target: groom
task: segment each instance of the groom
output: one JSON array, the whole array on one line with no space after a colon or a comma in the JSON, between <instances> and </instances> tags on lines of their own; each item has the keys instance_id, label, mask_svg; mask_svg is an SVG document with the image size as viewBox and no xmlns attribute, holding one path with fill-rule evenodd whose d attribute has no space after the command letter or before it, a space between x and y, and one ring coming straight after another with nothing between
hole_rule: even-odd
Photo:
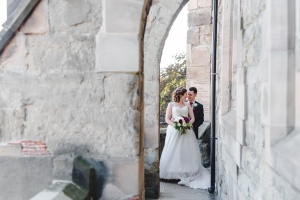
<instances>
[{"instance_id":1,"label":"groom","mask_svg":"<svg viewBox=\"0 0 300 200\"><path fill-rule=\"evenodd\" d=\"M195 99L197 95L197 89L194 87L190 87L188 93L188 99L193 110L195 117L195 121L193 125L193 127L197 140L198 138L198 130L199 126L203 123L204 119L204 114L203 105L196 101L195 100Z\"/></svg>"}]
</instances>

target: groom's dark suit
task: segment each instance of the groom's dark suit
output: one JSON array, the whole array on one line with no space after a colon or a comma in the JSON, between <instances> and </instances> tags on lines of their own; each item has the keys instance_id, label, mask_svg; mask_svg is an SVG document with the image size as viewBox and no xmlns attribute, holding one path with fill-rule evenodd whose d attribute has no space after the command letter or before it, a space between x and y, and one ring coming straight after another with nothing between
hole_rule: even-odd
<instances>
[{"instance_id":1,"label":"groom's dark suit","mask_svg":"<svg viewBox=\"0 0 300 200\"><path fill-rule=\"evenodd\" d=\"M203 105L200 103L196 101L194 102L198 105L196 106L192 106L195 118L195 121L193 125L193 129L195 133L197 140L198 138L198 130L199 126L203 123L204 119L204 114Z\"/></svg>"}]
</instances>

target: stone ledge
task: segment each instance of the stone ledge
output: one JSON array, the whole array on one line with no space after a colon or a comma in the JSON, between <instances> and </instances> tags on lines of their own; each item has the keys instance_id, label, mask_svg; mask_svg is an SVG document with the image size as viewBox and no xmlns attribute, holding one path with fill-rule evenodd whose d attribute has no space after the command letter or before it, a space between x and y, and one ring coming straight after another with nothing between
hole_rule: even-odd
<instances>
[{"instance_id":1,"label":"stone ledge","mask_svg":"<svg viewBox=\"0 0 300 200\"><path fill-rule=\"evenodd\" d=\"M64 181L53 181L53 183L48 187L44 190L36 195L30 200L72 200L76 199L80 200L87 199L88 195L88 191L81 188L77 186L70 182Z\"/></svg>"}]
</instances>

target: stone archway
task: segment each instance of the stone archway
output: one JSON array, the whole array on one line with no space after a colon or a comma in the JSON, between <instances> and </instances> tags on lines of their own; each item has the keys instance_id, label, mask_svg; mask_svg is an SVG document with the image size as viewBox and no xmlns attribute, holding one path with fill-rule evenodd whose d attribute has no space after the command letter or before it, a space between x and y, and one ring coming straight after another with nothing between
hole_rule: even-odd
<instances>
[{"instance_id":1,"label":"stone archway","mask_svg":"<svg viewBox=\"0 0 300 200\"><path fill-rule=\"evenodd\" d=\"M143 65L144 77L144 143L145 183L146 197L153 198L158 198L160 185L159 184L159 85L160 63L165 41L168 35L168 33L174 21L181 10L188 1L188 0L162 0L153 2L146 21L146 27L144 33L144 61Z\"/></svg>"}]
</instances>

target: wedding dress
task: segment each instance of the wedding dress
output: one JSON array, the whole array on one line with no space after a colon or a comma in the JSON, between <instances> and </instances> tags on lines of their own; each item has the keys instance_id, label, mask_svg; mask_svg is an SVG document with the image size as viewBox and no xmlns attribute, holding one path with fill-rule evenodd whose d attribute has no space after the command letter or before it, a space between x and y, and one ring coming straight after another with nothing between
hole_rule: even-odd
<instances>
[{"instance_id":1,"label":"wedding dress","mask_svg":"<svg viewBox=\"0 0 300 200\"><path fill-rule=\"evenodd\" d=\"M180 135L176 129L172 126L170 124L167 128L167 132L166 136L164 149L163 149L160 161L160 178L165 179L180 179L180 182L177 184L185 185L195 189L206 189L210 187L210 174L206 168L201 165L201 157L199 148L197 140L194 133L192 129L186 130L186 134ZM172 102L172 118L176 118L182 116L188 116L188 103L184 106L181 107Z\"/></svg>"}]
</instances>

